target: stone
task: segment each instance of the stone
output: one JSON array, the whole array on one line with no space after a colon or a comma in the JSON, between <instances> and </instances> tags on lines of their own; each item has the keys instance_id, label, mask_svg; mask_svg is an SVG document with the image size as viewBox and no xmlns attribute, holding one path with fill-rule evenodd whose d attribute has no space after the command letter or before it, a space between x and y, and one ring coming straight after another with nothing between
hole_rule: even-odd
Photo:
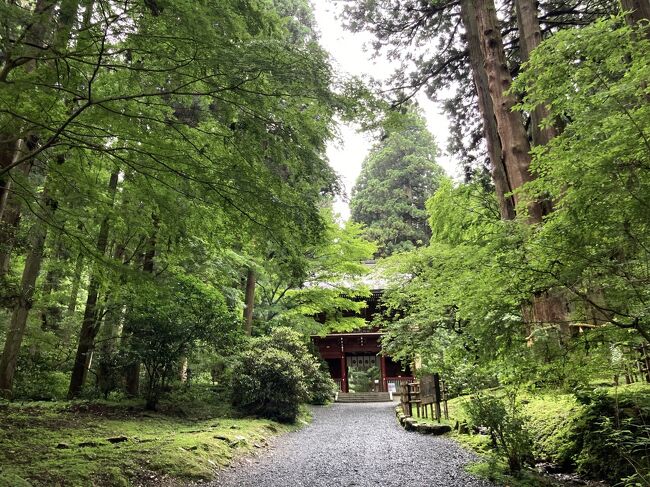
<instances>
[{"instance_id":1,"label":"stone","mask_svg":"<svg viewBox=\"0 0 650 487\"><path fill-rule=\"evenodd\" d=\"M409 431L415 431L418 425L417 421L412 418L406 418L403 425L406 430Z\"/></svg>"},{"instance_id":2,"label":"stone","mask_svg":"<svg viewBox=\"0 0 650 487\"><path fill-rule=\"evenodd\" d=\"M97 442L91 441L88 441L84 442L80 442L78 446L83 448L90 447L95 447L99 446L99 443Z\"/></svg>"},{"instance_id":3,"label":"stone","mask_svg":"<svg viewBox=\"0 0 650 487\"><path fill-rule=\"evenodd\" d=\"M70 447L70 445L66 443L62 442L61 442L57 444L56 448L59 449L69 449Z\"/></svg>"},{"instance_id":4,"label":"stone","mask_svg":"<svg viewBox=\"0 0 650 487\"><path fill-rule=\"evenodd\" d=\"M121 435L122 436L117 436L108 438L106 439L108 442L113 444L128 441L128 437Z\"/></svg>"},{"instance_id":5,"label":"stone","mask_svg":"<svg viewBox=\"0 0 650 487\"><path fill-rule=\"evenodd\" d=\"M439 435L445 434L451 432L452 430L451 426L443 424L429 424L422 426L426 426L426 431L424 431L426 434Z\"/></svg>"},{"instance_id":6,"label":"stone","mask_svg":"<svg viewBox=\"0 0 650 487\"><path fill-rule=\"evenodd\" d=\"M234 424L230 426L230 429L240 429L242 428L238 425Z\"/></svg>"},{"instance_id":7,"label":"stone","mask_svg":"<svg viewBox=\"0 0 650 487\"><path fill-rule=\"evenodd\" d=\"M460 423L458 429L459 434L469 434L469 427L467 423L463 422L464 423Z\"/></svg>"},{"instance_id":8,"label":"stone","mask_svg":"<svg viewBox=\"0 0 650 487\"><path fill-rule=\"evenodd\" d=\"M241 445L245 445L247 442L246 438L238 435L228 443L231 448L235 448Z\"/></svg>"},{"instance_id":9,"label":"stone","mask_svg":"<svg viewBox=\"0 0 650 487\"><path fill-rule=\"evenodd\" d=\"M219 440L229 442L231 441L229 437L222 435L215 435L214 438Z\"/></svg>"}]
</instances>

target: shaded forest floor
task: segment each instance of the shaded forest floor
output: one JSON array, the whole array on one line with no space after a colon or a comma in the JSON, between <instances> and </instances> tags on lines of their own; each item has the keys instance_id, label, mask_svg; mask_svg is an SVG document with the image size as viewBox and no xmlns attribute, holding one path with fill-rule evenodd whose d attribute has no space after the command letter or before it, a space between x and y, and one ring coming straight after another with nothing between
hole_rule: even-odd
<instances>
[{"instance_id":1,"label":"shaded forest floor","mask_svg":"<svg viewBox=\"0 0 650 487\"><path fill-rule=\"evenodd\" d=\"M176 485L175 480L195 480L212 478L218 469L228 465L234 457L252 450L266 447L270 436L280 432L289 431L292 427L265 420L234 418L224 406L192 404L187 407L162 407L159 413L146 412L140 402L34 402L30 403L0 403L0 487L47 486L85 486Z\"/></svg>"}]
</instances>

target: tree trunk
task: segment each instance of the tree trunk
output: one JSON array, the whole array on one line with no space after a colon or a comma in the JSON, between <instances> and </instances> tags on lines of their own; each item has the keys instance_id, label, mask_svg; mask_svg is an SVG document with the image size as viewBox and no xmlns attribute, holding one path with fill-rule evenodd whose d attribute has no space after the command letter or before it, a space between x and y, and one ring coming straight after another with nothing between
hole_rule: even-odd
<instances>
[{"instance_id":1,"label":"tree trunk","mask_svg":"<svg viewBox=\"0 0 650 487\"><path fill-rule=\"evenodd\" d=\"M37 0L34 5L33 16L25 21L22 45L28 49L24 58L27 62L20 61L12 58L11 54L7 55L0 67L0 82L6 82L11 71L20 66L28 72L32 71L36 64L36 60L44 51L43 46L47 30L52 19L55 2L51 0ZM8 168L18 162L22 157L29 135L25 135L21 140L20 136L21 128L16 131L0 134L0 171ZM0 177L0 219L7 203L11 183L9 173L2 173ZM31 165L26 160L23 165ZM34 59L29 59L30 54Z\"/></svg>"},{"instance_id":2,"label":"tree trunk","mask_svg":"<svg viewBox=\"0 0 650 487\"><path fill-rule=\"evenodd\" d=\"M535 0L516 0L515 4L516 6L520 43L520 56L523 63L530 59L531 52L541 43L542 37L536 4ZM544 128L540 127L542 121L548 118L549 113L545 105L538 105L531 114L531 132L533 145L546 145L551 139L557 135L556 129L551 126Z\"/></svg>"},{"instance_id":3,"label":"tree trunk","mask_svg":"<svg viewBox=\"0 0 650 487\"><path fill-rule=\"evenodd\" d=\"M54 25L53 16L57 2L50 0L36 0L32 16L26 23L23 44L29 49L26 54L28 61L23 64L8 56L0 66L0 81L6 81L10 72L18 66L23 66L24 71L31 72L36 66L36 60L47 50L42 48L48 32L56 32L54 51L63 50L70 37L70 33L75 22L78 5L78 0L64 0L60 3L58 11L60 23ZM21 209L20 201L16 199L11 204L9 195L11 184L11 179L9 173L0 175L0 222L4 223L0 235L0 278L9 271L11 254L15 240L15 236L20 219ZM0 171L4 170L15 164L23 157L29 155L38 144L37 138L30 134L17 135L13 133L2 133L0 137ZM32 160L26 160L17 166L25 176L29 175L32 165ZM6 211L11 214L3 219ZM30 54L34 59L29 59ZM20 127L16 132L20 133Z\"/></svg>"},{"instance_id":4,"label":"tree trunk","mask_svg":"<svg viewBox=\"0 0 650 487\"><path fill-rule=\"evenodd\" d=\"M84 256L80 253L77 258L75 266L70 294L68 302L67 311L67 316L73 315L76 310L77 303L82 274L84 265Z\"/></svg>"},{"instance_id":5,"label":"tree trunk","mask_svg":"<svg viewBox=\"0 0 650 487\"><path fill-rule=\"evenodd\" d=\"M650 0L622 0L621 4L624 11L630 12L626 17L627 23L634 26L642 22L645 23L646 28L645 32L647 37L650 38L650 27L649 23L650 19Z\"/></svg>"},{"instance_id":6,"label":"tree trunk","mask_svg":"<svg viewBox=\"0 0 650 487\"><path fill-rule=\"evenodd\" d=\"M244 316L245 320L245 332L247 336L251 336L252 332L253 314L254 308L255 294L256 278L254 270L249 266L247 273Z\"/></svg>"},{"instance_id":7,"label":"tree trunk","mask_svg":"<svg viewBox=\"0 0 650 487\"><path fill-rule=\"evenodd\" d=\"M481 49L476 20L472 0L461 0L461 13L465 29L473 78L477 95L479 110L482 117L483 132L490 159L491 173L499 203L501 218L505 220L511 220L515 218L515 210L513 197L509 195L512 190L509 183L503 158L492 101L489 92L487 75L484 68L485 60Z\"/></svg>"},{"instance_id":8,"label":"tree trunk","mask_svg":"<svg viewBox=\"0 0 650 487\"><path fill-rule=\"evenodd\" d=\"M54 212L55 204L49 197L47 189L46 188L41 196L41 207L45 209L44 221L38 218L32 230L31 247L26 259L21 281L20 294L15 305L8 330L2 356L0 360L0 394L11 397L14 376L17 359L26 328L28 315L32 306L36 282L43 258L45 240L47 235L47 222Z\"/></svg>"},{"instance_id":9,"label":"tree trunk","mask_svg":"<svg viewBox=\"0 0 650 487\"><path fill-rule=\"evenodd\" d=\"M148 242L148 249L144 256L143 263L143 271L153 274L155 267L155 263L154 261L156 253L157 237L159 222L157 215L153 214L152 217L153 225L153 229ZM125 389L127 394L131 396L135 396L139 394L140 384L140 376L141 366L140 362L134 362L126 367L125 374ZM132 332L128 328L124 330L126 335Z\"/></svg>"},{"instance_id":10,"label":"tree trunk","mask_svg":"<svg viewBox=\"0 0 650 487\"><path fill-rule=\"evenodd\" d=\"M18 201L10 199L8 206L4 214L4 218L0 223L0 278L8 274L11 266L11 257L16 238L17 230L21 219L20 209Z\"/></svg>"},{"instance_id":11,"label":"tree trunk","mask_svg":"<svg viewBox=\"0 0 650 487\"><path fill-rule=\"evenodd\" d=\"M180 363L179 372L179 378L181 383L187 383L188 379L188 357L184 355L181 359Z\"/></svg>"},{"instance_id":12,"label":"tree trunk","mask_svg":"<svg viewBox=\"0 0 650 487\"><path fill-rule=\"evenodd\" d=\"M21 199L15 195L10 197L11 179L7 179L4 189L6 190L4 194L0 195L0 199L4 200L4 206L0 212L1 215L0 220L0 278L8 273L10 269L12 251L16 241L16 237L20 222L21 216ZM27 178L31 171L32 163L24 163L17 167L23 177ZM15 157L20 157L23 153L23 142L22 140L17 143L15 153ZM32 138L31 143L36 144L36 141Z\"/></svg>"},{"instance_id":13,"label":"tree trunk","mask_svg":"<svg viewBox=\"0 0 650 487\"><path fill-rule=\"evenodd\" d=\"M95 339L99 329L100 322L97 310L97 305L100 287L99 269L95 269L90 279L86 304L75 360L72 371L68 394L69 399L76 397L81 391L84 384ZM105 256L108 243L109 225L109 215L106 215L100 225L96 248L100 258ZM116 170L111 174L108 187L111 200L110 206L112 210L120 172Z\"/></svg>"},{"instance_id":14,"label":"tree trunk","mask_svg":"<svg viewBox=\"0 0 650 487\"><path fill-rule=\"evenodd\" d=\"M501 143L504 163L508 177L510 188L517 190L532 179L529 168L531 163L530 146L525 128L519 113L511 111L516 103L515 97L507 92L511 86L512 80L507 63L495 7L493 0L472 0L476 16L480 45L484 58L489 90L497 123L497 129ZM528 205L529 219L531 223L541 222L542 216L541 205L536 201ZM515 202L518 203L519 197L515 194Z\"/></svg>"}]
</instances>

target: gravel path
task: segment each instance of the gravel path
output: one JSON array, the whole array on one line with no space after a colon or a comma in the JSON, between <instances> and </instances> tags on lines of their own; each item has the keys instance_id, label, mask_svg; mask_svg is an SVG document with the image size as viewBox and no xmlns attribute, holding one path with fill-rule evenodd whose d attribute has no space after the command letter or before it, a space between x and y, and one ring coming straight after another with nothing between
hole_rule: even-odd
<instances>
[{"instance_id":1,"label":"gravel path","mask_svg":"<svg viewBox=\"0 0 650 487\"><path fill-rule=\"evenodd\" d=\"M460 487L490 487L489 483L475 478L464 472L463 467L475 457L450 439L407 432L396 422L393 403L370 403L366 404L337 404L327 407L314 407L313 422L305 428L278 438L272 448L221 474L211 485L215 487L255 487L370 486L429 487L437 486Z\"/></svg>"}]
</instances>

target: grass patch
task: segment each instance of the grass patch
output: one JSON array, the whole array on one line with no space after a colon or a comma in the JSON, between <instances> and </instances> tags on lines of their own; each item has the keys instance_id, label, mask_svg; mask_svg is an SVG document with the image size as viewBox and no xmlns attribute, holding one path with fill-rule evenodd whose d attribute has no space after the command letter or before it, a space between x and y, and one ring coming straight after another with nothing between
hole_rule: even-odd
<instances>
[{"instance_id":1,"label":"grass patch","mask_svg":"<svg viewBox=\"0 0 650 487\"><path fill-rule=\"evenodd\" d=\"M154 485L163 478L176 478L186 480L211 479L217 469L227 466L234 456L265 446L270 436L297 428L265 420L233 417L227 413L227 409L220 405L220 416L209 418L210 408L205 405L198 409L200 417L195 416L197 409L187 406L180 415L145 412L140 403L78 402L0 404L0 487L41 486L128 486L135 482ZM118 437L126 437L126 441L117 441ZM300 421L304 422L308 419L304 414Z\"/></svg>"}]
</instances>

